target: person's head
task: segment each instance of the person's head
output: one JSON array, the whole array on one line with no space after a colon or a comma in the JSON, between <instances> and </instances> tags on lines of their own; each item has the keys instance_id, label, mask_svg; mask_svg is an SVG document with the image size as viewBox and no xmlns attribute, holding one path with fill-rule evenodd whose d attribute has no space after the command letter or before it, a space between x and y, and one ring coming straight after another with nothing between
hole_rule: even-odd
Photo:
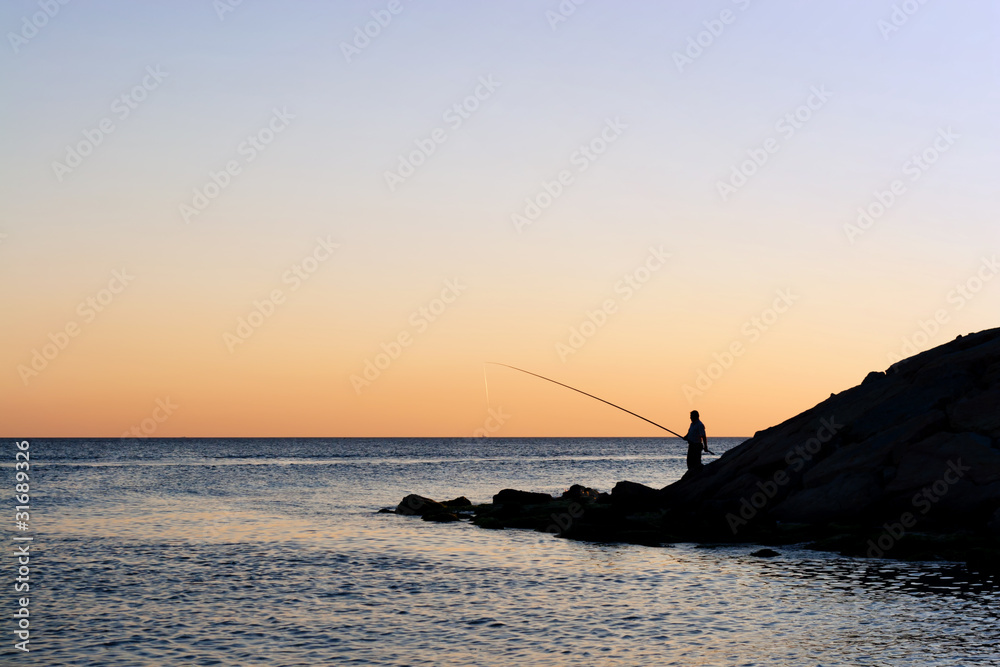
<instances>
[{"instance_id":1,"label":"person's head","mask_svg":"<svg viewBox=\"0 0 1000 667\"><path fill-rule=\"evenodd\" d=\"M700 416L698 410L694 410L690 412L690 418L692 422L699 420Z\"/></svg>"}]
</instances>

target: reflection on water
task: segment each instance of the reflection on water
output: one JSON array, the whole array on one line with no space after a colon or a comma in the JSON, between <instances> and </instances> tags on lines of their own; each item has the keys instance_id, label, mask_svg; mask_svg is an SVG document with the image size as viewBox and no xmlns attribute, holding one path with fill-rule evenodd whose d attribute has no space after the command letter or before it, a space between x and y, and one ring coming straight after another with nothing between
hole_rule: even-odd
<instances>
[{"instance_id":1,"label":"reflection on water","mask_svg":"<svg viewBox=\"0 0 1000 667\"><path fill-rule=\"evenodd\" d=\"M211 664L226 665L780 665L1000 665L1000 584L956 565L859 560L788 548L772 559L751 558L752 547L700 548L688 544L664 548L576 543L529 531L484 531L465 524L437 524L373 512L414 490L438 497L462 494L484 499L504 485L554 492L577 480L606 490L615 479L656 480L678 475L684 462L659 441L625 443L629 451L610 450L607 441L561 443L564 462L522 445L517 456L480 459L465 449L400 452L404 458L377 466L319 459L287 465L128 465L108 466L52 465L39 468L39 582L32 592L40 629L34 664L119 665ZM53 445L49 460L70 463ZM294 446L284 446L281 457L295 458ZM247 457L246 445L224 445ZM72 453L77 463L99 464ZM308 454L322 448L310 440Z\"/></svg>"}]
</instances>

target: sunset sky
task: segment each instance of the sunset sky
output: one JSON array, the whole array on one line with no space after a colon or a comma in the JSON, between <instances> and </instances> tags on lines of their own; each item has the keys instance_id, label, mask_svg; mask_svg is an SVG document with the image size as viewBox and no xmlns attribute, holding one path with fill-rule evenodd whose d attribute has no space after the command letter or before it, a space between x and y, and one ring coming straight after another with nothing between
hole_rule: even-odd
<instances>
[{"instance_id":1,"label":"sunset sky","mask_svg":"<svg viewBox=\"0 0 1000 667\"><path fill-rule=\"evenodd\" d=\"M809 2L736 0L662 2L472 1L282 2L271 1L73 2L11 0L0 7L3 147L0 167L0 308L4 321L0 359L0 418L7 436L205 436L471 436L480 429L496 436L658 436L649 424L563 389L498 366L483 362L508 363L582 388L679 431L697 407L711 436L743 436L782 421L909 354L1000 323L998 175L1000 148L1000 5L986 0Z\"/></svg>"}]
</instances>

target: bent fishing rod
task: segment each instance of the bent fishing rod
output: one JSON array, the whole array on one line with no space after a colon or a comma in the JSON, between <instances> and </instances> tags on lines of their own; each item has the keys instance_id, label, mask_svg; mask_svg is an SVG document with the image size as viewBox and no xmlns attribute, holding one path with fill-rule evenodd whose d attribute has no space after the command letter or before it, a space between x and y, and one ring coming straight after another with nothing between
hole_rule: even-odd
<instances>
[{"instance_id":1,"label":"bent fishing rod","mask_svg":"<svg viewBox=\"0 0 1000 667\"><path fill-rule=\"evenodd\" d=\"M552 379L511 365L497 362L484 362L488 364L502 366L545 380L589 397L623 411L672 434L685 441L685 437L649 419L618 405L589 393ZM714 455L709 449L707 453Z\"/></svg>"}]
</instances>

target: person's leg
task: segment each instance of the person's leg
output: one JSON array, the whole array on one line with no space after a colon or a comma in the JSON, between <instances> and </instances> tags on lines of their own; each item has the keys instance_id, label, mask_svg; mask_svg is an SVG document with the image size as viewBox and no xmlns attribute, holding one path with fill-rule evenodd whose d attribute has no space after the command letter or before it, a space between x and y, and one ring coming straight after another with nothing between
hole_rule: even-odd
<instances>
[{"instance_id":1,"label":"person's leg","mask_svg":"<svg viewBox=\"0 0 1000 667\"><path fill-rule=\"evenodd\" d=\"M689 444L687 455L687 464L688 470L696 469L701 467L701 448L698 446Z\"/></svg>"}]
</instances>

